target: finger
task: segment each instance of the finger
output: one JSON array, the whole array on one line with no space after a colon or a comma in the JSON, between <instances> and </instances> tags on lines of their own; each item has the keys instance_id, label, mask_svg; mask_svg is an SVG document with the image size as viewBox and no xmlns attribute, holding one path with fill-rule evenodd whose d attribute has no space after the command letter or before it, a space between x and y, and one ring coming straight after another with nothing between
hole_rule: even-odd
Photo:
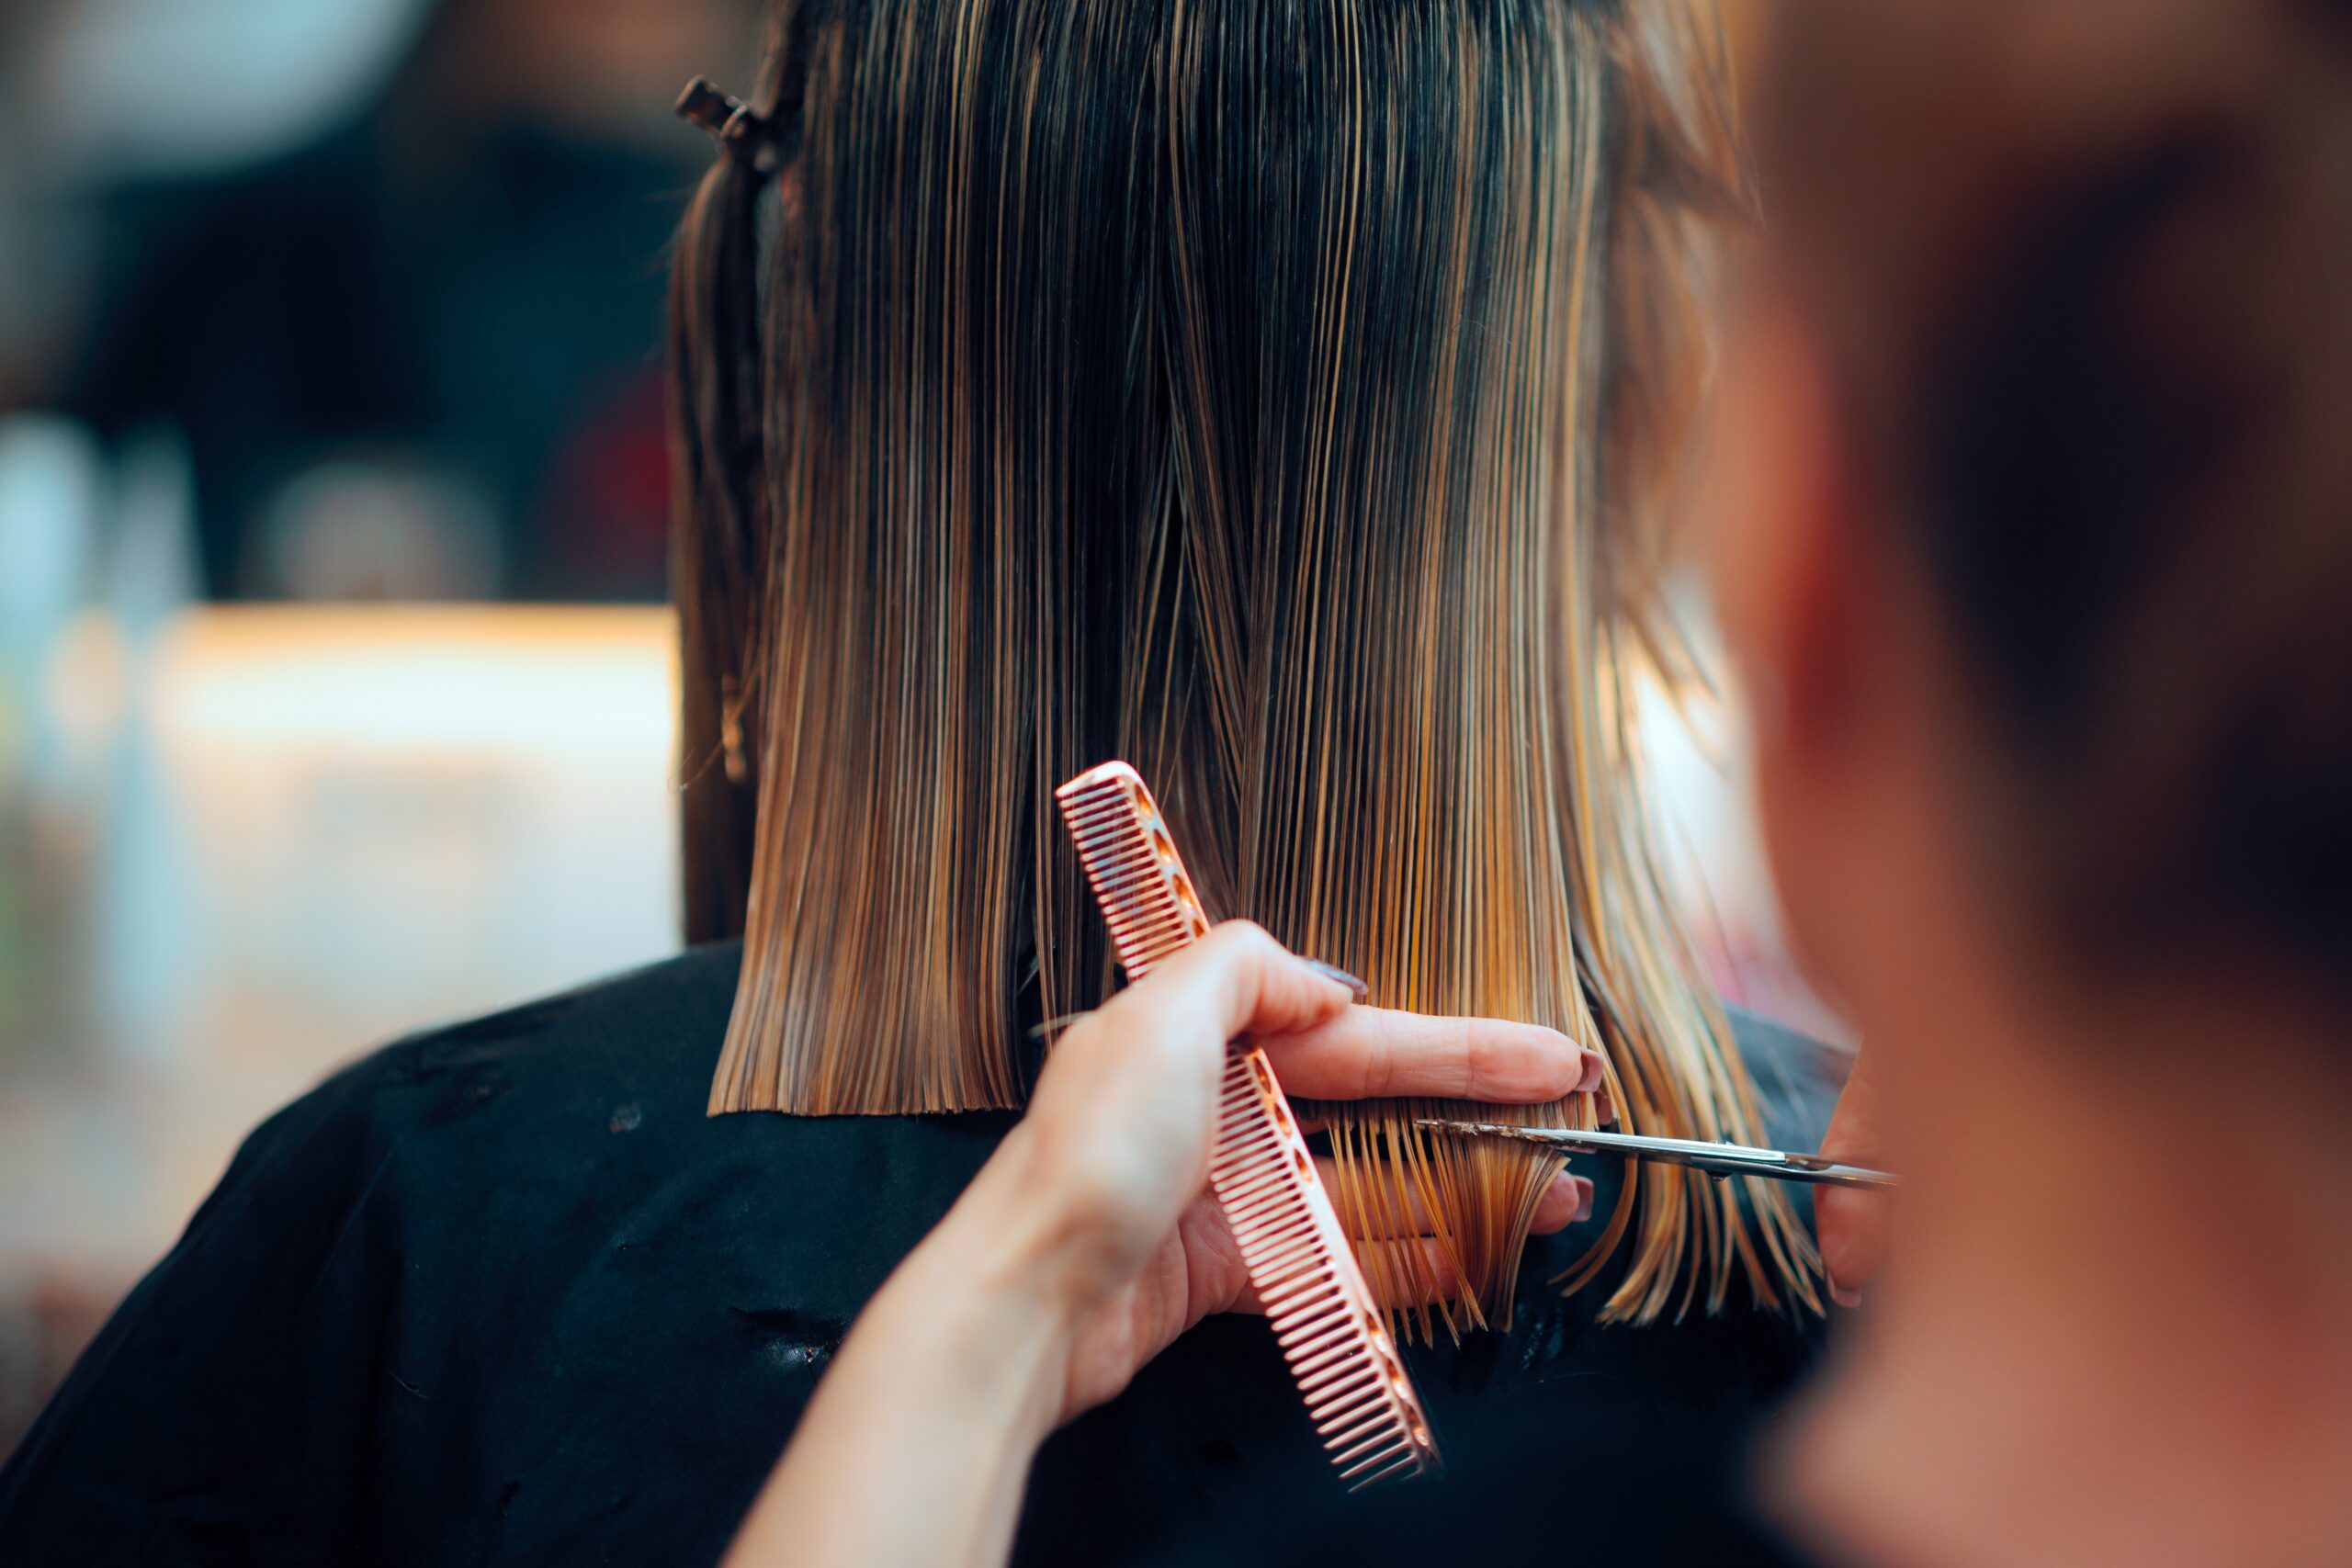
<instances>
[{"instance_id":1,"label":"finger","mask_svg":"<svg viewBox=\"0 0 2352 1568\"><path fill-rule=\"evenodd\" d=\"M1826 1185L1815 1192L1816 1228L1833 1297L1843 1306L1859 1306L1862 1291L1882 1267L1888 1246L1892 1217L1883 1193ZM1824 1157L1845 1163L1876 1165L1883 1162L1880 1099L1867 1052L1856 1059L1819 1148Z\"/></svg>"},{"instance_id":2,"label":"finger","mask_svg":"<svg viewBox=\"0 0 2352 1568\"><path fill-rule=\"evenodd\" d=\"M1601 1086L1603 1060L1553 1029L1487 1019L1436 1018L1384 1009L1354 1006L1308 1027L1273 1035L1261 1030L1257 1039L1287 1092L1304 1097L1337 1100L1415 1096L1511 1103L1543 1103Z\"/></svg>"},{"instance_id":3,"label":"finger","mask_svg":"<svg viewBox=\"0 0 2352 1568\"><path fill-rule=\"evenodd\" d=\"M1318 1155L1314 1162L1327 1191L1333 1195L1343 1224L1353 1241L1430 1235L1439 1229L1420 1193L1411 1184L1385 1179L1396 1168L1385 1164L1374 1172L1357 1167L1357 1182L1343 1182L1333 1157ZM1365 1176L1373 1177L1378 1184L1354 1206L1362 1212L1351 1213L1348 1205L1337 1201L1340 1194L1361 1185Z\"/></svg>"},{"instance_id":4,"label":"finger","mask_svg":"<svg viewBox=\"0 0 2352 1568\"><path fill-rule=\"evenodd\" d=\"M1564 1172L1553 1179L1539 1200L1531 1228L1532 1234L1551 1235L1590 1217L1595 1190L1590 1179L1571 1173Z\"/></svg>"},{"instance_id":5,"label":"finger","mask_svg":"<svg viewBox=\"0 0 2352 1568\"><path fill-rule=\"evenodd\" d=\"M1263 931L1247 922L1227 922L1071 1025L1050 1055L1032 1112L1050 1089L1059 1096L1061 1083L1117 1082L1138 1093L1182 1080L1213 1086L1231 1038L1263 1028L1278 1032L1311 1027L1349 1004L1350 991L1288 953Z\"/></svg>"},{"instance_id":6,"label":"finger","mask_svg":"<svg viewBox=\"0 0 2352 1568\"><path fill-rule=\"evenodd\" d=\"M1399 1193L1395 1183L1384 1182L1383 1201L1365 1205L1372 1213L1341 1215L1353 1239L1390 1239L1433 1235L1440 1229L1419 1191L1409 1184ZM1550 1235L1589 1213L1593 1190L1590 1181L1565 1170L1553 1179L1537 1202L1532 1233ZM1343 1190L1332 1157L1317 1156L1317 1166L1327 1190L1336 1195Z\"/></svg>"},{"instance_id":7,"label":"finger","mask_svg":"<svg viewBox=\"0 0 2352 1568\"><path fill-rule=\"evenodd\" d=\"M1164 1017L1180 1014L1182 1025L1207 1024L1216 1030L1221 1043L1243 1034L1279 1035L1315 1028L1350 1005L1351 989L1290 953L1255 923L1238 920L1222 923L1114 999L1111 1008L1126 1003L1131 1012L1148 1009Z\"/></svg>"},{"instance_id":8,"label":"finger","mask_svg":"<svg viewBox=\"0 0 2352 1568\"><path fill-rule=\"evenodd\" d=\"M1407 1239L1358 1243L1356 1248L1357 1258L1376 1301L1384 1307L1413 1307L1453 1299L1461 1293L1462 1284L1445 1247L1434 1237L1424 1236Z\"/></svg>"}]
</instances>

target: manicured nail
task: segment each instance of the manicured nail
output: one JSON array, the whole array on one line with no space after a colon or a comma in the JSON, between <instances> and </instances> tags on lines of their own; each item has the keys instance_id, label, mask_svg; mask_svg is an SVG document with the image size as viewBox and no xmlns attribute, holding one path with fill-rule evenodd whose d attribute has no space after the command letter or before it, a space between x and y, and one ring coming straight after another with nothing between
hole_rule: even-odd
<instances>
[{"instance_id":1,"label":"manicured nail","mask_svg":"<svg viewBox=\"0 0 2352 1568\"><path fill-rule=\"evenodd\" d=\"M1599 1053L1586 1049L1577 1092L1592 1092L1601 1088L1605 1079L1605 1058Z\"/></svg>"},{"instance_id":2,"label":"manicured nail","mask_svg":"<svg viewBox=\"0 0 2352 1568\"><path fill-rule=\"evenodd\" d=\"M1833 1277L1829 1281L1829 1292L1834 1303L1840 1307L1849 1310L1859 1309L1862 1303L1862 1292L1858 1289L1851 1289L1841 1284Z\"/></svg>"},{"instance_id":3,"label":"manicured nail","mask_svg":"<svg viewBox=\"0 0 2352 1568\"><path fill-rule=\"evenodd\" d=\"M1368 998L1369 988L1364 981L1353 975L1336 966L1310 957L1301 956L1300 962L1323 977L1348 987L1355 1001L1361 1003Z\"/></svg>"},{"instance_id":4,"label":"manicured nail","mask_svg":"<svg viewBox=\"0 0 2352 1568\"><path fill-rule=\"evenodd\" d=\"M1589 1179L1566 1171L1563 1171L1554 1177L1544 1196L1542 1208L1555 1213L1558 1206L1567 1206L1571 1211L1564 1223L1570 1224L1578 1223L1589 1217L1593 1200L1592 1183Z\"/></svg>"}]
</instances>

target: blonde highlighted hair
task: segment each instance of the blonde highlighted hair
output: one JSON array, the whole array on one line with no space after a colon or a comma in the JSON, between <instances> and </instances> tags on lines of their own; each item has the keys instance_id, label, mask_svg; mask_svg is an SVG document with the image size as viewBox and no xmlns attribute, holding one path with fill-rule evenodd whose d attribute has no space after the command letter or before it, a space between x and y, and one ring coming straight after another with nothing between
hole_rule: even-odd
<instances>
[{"instance_id":1,"label":"blonde highlighted hair","mask_svg":"<svg viewBox=\"0 0 2352 1568\"><path fill-rule=\"evenodd\" d=\"M1545 1021L1605 1050L1623 1121L1640 1132L1752 1139L1758 1117L1730 1033L1661 890L1633 723L1633 681L1662 651L1660 486L1697 375L1690 293L1704 224L1746 203L1717 24L1699 0L1310 0L1273 6L1184 0L790 0L776 13L758 96L789 149L775 176L724 158L697 192L679 243L673 304L689 935L743 934L745 959L711 1109L876 1114L1017 1106L1035 1066L1034 1026L1090 1006L1112 981L1105 942L1053 814L1052 786L1106 757L1128 758L1157 788L1213 912L1250 916L1293 946L1363 974L1384 1006ZM1555 1159L1414 1133L1423 1103L1329 1109L1341 1206L1360 1228L1419 1196L1461 1269L1462 1291L1419 1328L1477 1326L1506 1309L1535 1201ZM1643 1169L1571 1284L1631 1249L1607 1310L1641 1321L1729 1298L1814 1303L1812 1250L1782 1196ZM1583 1098L1528 1114L1589 1119Z\"/></svg>"}]
</instances>

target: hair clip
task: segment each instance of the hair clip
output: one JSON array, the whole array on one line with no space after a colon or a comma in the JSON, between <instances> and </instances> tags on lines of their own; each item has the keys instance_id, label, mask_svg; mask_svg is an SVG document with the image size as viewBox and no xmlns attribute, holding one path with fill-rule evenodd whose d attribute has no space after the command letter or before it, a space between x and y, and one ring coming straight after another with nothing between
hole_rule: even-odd
<instances>
[{"instance_id":1,"label":"hair clip","mask_svg":"<svg viewBox=\"0 0 2352 1568\"><path fill-rule=\"evenodd\" d=\"M745 751L742 724L742 697L738 680L731 675L722 678L720 738L724 761L724 773L729 784L741 785L749 777L748 760Z\"/></svg>"},{"instance_id":2,"label":"hair clip","mask_svg":"<svg viewBox=\"0 0 2352 1568\"><path fill-rule=\"evenodd\" d=\"M724 150L760 174L772 174L783 161L782 139L773 122L739 99L719 89L706 77L697 75L687 84L673 108L678 117L710 135Z\"/></svg>"}]
</instances>

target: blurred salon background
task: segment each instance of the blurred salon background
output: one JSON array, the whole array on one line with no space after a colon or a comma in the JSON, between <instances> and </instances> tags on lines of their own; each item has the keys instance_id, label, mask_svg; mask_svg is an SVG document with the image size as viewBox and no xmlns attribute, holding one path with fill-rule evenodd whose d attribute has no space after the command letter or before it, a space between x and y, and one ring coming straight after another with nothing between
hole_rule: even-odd
<instances>
[{"instance_id":1,"label":"blurred salon background","mask_svg":"<svg viewBox=\"0 0 2352 1568\"><path fill-rule=\"evenodd\" d=\"M711 149L670 113L687 77L747 75L757 0L0 0L0 1454L128 1286L168 1246L251 1124L342 1062L398 1034L660 957L677 946L661 321L668 231ZM1826 1028L1787 974L1739 800L1737 717L1696 683L1647 716L1683 891L1726 995Z\"/></svg>"}]
</instances>

